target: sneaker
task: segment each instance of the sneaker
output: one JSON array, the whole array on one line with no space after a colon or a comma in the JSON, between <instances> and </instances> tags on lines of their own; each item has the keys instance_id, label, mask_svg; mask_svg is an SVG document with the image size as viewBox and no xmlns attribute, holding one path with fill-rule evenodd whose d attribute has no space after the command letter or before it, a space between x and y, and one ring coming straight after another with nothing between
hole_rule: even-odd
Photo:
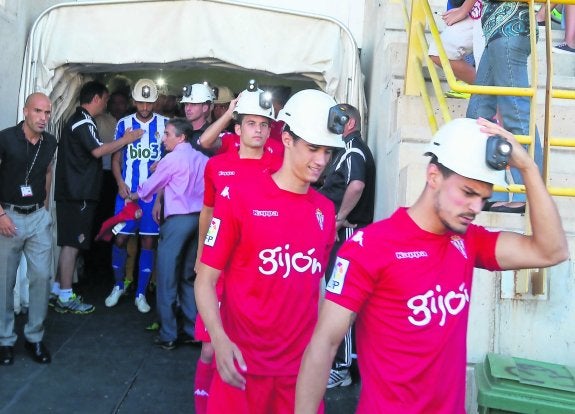
<instances>
[{"instance_id":1,"label":"sneaker","mask_svg":"<svg viewBox=\"0 0 575 414\"><path fill-rule=\"evenodd\" d=\"M145 327L145 330L150 331L158 331L160 327L160 326L159 322L152 322L151 324Z\"/></svg>"},{"instance_id":2,"label":"sneaker","mask_svg":"<svg viewBox=\"0 0 575 414\"><path fill-rule=\"evenodd\" d=\"M129 279L124 279L124 286L123 295L126 296L130 295L130 294L133 289L133 284L132 286L133 280Z\"/></svg>"},{"instance_id":3,"label":"sneaker","mask_svg":"<svg viewBox=\"0 0 575 414\"><path fill-rule=\"evenodd\" d=\"M575 48L572 48L567 45L568 44L564 42L552 47L552 51L556 53L563 54L568 54L574 56L575 56Z\"/></svg>"},{"instance_id":4,"label":"sneaker","mask_svg":"<svg viewBox=\"0 0 575 414\"><path fill-rule=\"evenodd\" d=\"M124 291L123 289L120 289L120 287L116 285L113 289L109 296L105 299L105 303L106 307L111 307L115 306L118 302Z\"/></svg>"},{"instance_id":5,"label":"sneaker","mask_svg":"<svg viewBox=\"0 0 575 414\"><path fill-rule=\"evenodd\" d=\"M445 97L451 98L462 99L470 99L471 95L470 93L463 92L459 92L452 90L450 90L444 93Z\"/></svg>"},{"instance_id":6,"label":"sneaker","mask_svg":"<svg viewBox=\"0 0 575 414\"><path fill-rule=\"evenodd\" d=\"M340 386L343 387L348 386L352 383L352 379L349 370L339 370L331 369L330 371L329 380L327 386L328 389Z\"/></svg>"},{"instance_id":7,"label":"sneaker","mask_svg":"<svg viewBox=\"0 0 575 414\"><path fill-rule=\"evenodd\" d=\"M142 313L146 313L150 311L150 309L151 309L146 300L146 297L142 294L138 294L138 295L135 300L135 304L140 312Z\"/></svg>"},{"instance_id":8,"label":"sneaker","mask_svg":"<svg viewBox=\"0 0 575 414\"><path fill-rule=\"evenodd\" d=\"M82 302L81 298L74 294L67 301L63 302L58 298L55 305L55 310L60 313L67 313L67 312L75 314L87 314L92 312L96 309L93 305L84 303Z\"/></svg>"},{"instance_id":9,"label":"sneaker","mask_svg":"<svg viewBox=\"0 0 575 414\"><path fill-rule=\"evenodd\" d=\"M58 294L53 293L51 292L49 296L49 299L48 306L54 308L58 299Z\"/></svg>"}]
</instances>

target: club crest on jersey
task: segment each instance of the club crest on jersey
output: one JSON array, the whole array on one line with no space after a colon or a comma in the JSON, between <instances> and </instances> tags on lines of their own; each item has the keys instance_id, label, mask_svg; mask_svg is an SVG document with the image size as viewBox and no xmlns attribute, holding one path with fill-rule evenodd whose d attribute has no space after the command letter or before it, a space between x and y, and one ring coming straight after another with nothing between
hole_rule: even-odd
<instances>
[{"instance_id":1,"label":"club crest on jersey","mask_svg":"<svg viewBox=\"0 0 575 414\"><path fill-rule=\"evenodd\" d=\"M223 190L221 191L220 195L225 198L230 199L230 195L229 186L225 186Z\"/></svg>"},{"instance_id":2,"label":"club crest on jersey","mask_svg":"<svg viewBox=\"0 0 575 414\"><path fill-rule=\"evenodd\" d=\"M455 235L451 237L451 243L462 255L466 260L468 258L466 252L464 240L459 236Z\"/></svg>"},{"instance_id":3,"label":"club crest on jersey","mask_svg":"<svg viewBox=\"0 0 575 414\"><path fill-rule=\"evenodd\" d=\"M322 212L319 208L317 208L315 213L320 229L323 230L324 228L324 216Z\"/></svg>"},{"instance_id":4,"label":"club crest on jersey","mask_svg":"<svg viewBox=\"0 0 575 414\"><path fill-rule=\"evenodd\" d=\"M204 244L208 246L213 247L217 238L221 221L220 219L213 217L207 232Z\"/></svg>"},{"instance_id":5,"label":"club crest on jersey","mask_svg":"<svg viewBox=\"0 0 575 414\"><path fill-rule=\"evenodd\" d=\"M343 258L337 257L331 276L327 285L326 290L332 293L337 294L341 294L344 284L346 275L349 265L349 261Z\"/></svg>"}]
</instances>

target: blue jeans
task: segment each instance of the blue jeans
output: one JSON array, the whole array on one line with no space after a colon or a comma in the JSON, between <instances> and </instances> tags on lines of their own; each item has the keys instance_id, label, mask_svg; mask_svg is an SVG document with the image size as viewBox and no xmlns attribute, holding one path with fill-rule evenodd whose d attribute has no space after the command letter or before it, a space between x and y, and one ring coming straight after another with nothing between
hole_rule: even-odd
<instances>
[{"instance_id":1,"label":"blue jeans","mask_svg":"<svg viewBox=\"0 0 575 414\"><path fill-rule=\"evenodd\" d=\"M197 312L194 293L194 283L195 275L194 268L197 252L199 214L194 214L169 216L161 226L157 254L157 287L156 294L157 308L160 324L159 338L163 341L173 341L177 339L178 331L176 316L177 303L179 303L183 316L183 329L190 337L194 335Z\"/></svg>"},{"instance_id":2,"label":"blue jeans","mask_svg":"<svg viewBox=\"0 0 575 414\"><path fill-rule=\"evenodd\" d=\"M510 37L501 37L490 42L486 47L479 64L476 79L476 85L523 87L529 87L528 76L527 60L531 52L529 38L525 36L514 36ZM502 118L505 129L516 135L529 135L530 103L529 97L486 95L474 94L469 103L466 116L470 118L482 117L489 120L493 119L498 108ZM535 135L535 161L541 171L543 156L540 138L536 128ZM512 167L511 172L515 184L523 184L523 180L518 170ZM508 201L508 193L494 193L491 201ZM525 194L513 194L513 201L525 201Z\"/></svg>"}]
</instances>

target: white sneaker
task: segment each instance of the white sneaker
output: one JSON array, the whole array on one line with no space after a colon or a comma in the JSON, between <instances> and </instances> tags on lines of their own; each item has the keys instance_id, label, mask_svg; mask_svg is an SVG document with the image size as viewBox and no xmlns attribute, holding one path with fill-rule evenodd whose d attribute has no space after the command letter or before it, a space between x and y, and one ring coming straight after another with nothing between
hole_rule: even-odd
<instances>
[{"instance_id":1,"label":"white sneaker","mask_svg":"<svg viewBox=\"0 0 575 414\"><path fill-rule=\"evenodd\" d=\"M109 296L105 299L105 303L106 307L111 307L115 306L118 302L124 291L124 290L119 288L119 286L114 286L113 290L112 291Z\"/></svg>"},{"instance_id":2,"label":"white sneaker","mask_svg":"<svg viewBox=\"0 0 575 414\"><path fill-rule=\"evenodd\" d=\"M142 313L146 313L150 311L151 309L146 300L146 297L142 294L138 294L138 295L135 300L135 304L140 312Z\"/></svg>"},{"instance_id":3,"label":"white sneaker","mask_svg":"<svg viewBox=\"0 0 575 414\"><path fill-rule=\"evenodd\" d=\"M339 370L331 369L327 386L328 389L336 387L345 387L351 385L352 379L349 370L345 369L343 370Z\"/></svg>"}]
</instances>

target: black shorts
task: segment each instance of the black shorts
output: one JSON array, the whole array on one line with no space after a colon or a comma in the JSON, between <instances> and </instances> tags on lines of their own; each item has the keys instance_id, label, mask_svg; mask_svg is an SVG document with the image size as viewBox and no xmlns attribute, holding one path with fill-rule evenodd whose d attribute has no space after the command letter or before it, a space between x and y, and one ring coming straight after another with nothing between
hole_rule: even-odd
<instances>
[{"instance_id":1,"label":"black shorts","mask_svg":"<svg viewBox=\"0 0 575 414\"><path fill-rule=\"evenodd\" d=\"M58 246L68 246L86 250L90 248L92 240L92 228L98 202L94 201L56 201L57 230L57 242Z\"/></svg>"}]
</instances>

